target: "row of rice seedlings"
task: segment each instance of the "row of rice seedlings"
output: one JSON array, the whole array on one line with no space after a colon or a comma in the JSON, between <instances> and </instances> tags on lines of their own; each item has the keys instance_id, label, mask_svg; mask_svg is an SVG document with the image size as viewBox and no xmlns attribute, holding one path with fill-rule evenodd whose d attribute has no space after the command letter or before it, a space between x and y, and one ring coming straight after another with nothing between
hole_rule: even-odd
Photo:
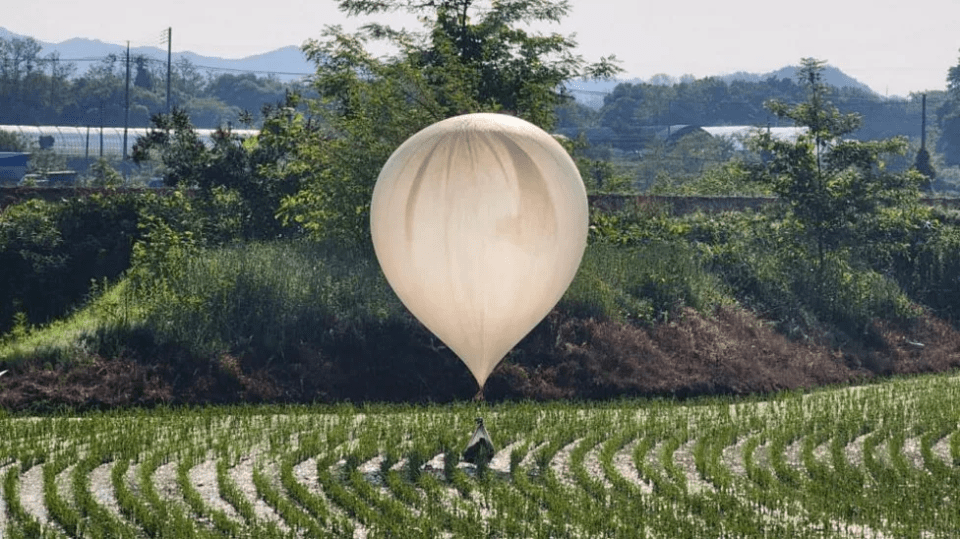
<instances>
[{"instance_id":1,"label":"row of rice seedlings","mask_svg":"<svg viewBox=\"0 0 960 539\"><path fill-rule=\"evenodd\" d=\"M103 538L133 539L137 534L135 529L127 523L117 518L108 510L95 500L91 492L92 488L90 476L94 469L110 460L107 455L100 447L90 451L86 457L78 462L71 474L71 479L74 501L80 513L87 524L86 529L90 537Z\"/></svg>"},{"instance_id":2,"label":"row of rice seedlings","mask_svg":"<svg viewBox=\"0 0 960 539\"><path fill-rule=\"evenodd\" d=\"M769 449L772 473L763 484L763 489L776 498L785 500L784 509L801 521L811 533L825 533L833 529L865 529L856 504L864 489L864 477L859 467L850 464L846 457L847 449L860 436L869 432L863 420L864 412L856 403L832 401L814 402L804 399L802 411L792 413L786 427L774 433ZM800 468L796 469L785 464L783 454L787 445L801 442ZM819 455L814 451L823 451Z\"/></svg>"},{"instance_id":3,"label":"row of rice seedlings","mask_svg":"<svg viewBox=\"0 0 960 539\"><path fill-rule=\"evenodd\" d=\"M568 500L560 493L556 491L555 480L549 465L561 448L574 441L576 434L571 432L558 432L545 428L539 433L545 437L538 439L540 443L532 452L532 461L534 466L528 470L519 466L512 475L513 485L521 495L529 500L529 507L539 508L538 514L534 516L535 533L540 536L571 536L569 527L577 523L576 515L564 514L563 510L568 508Z\"/></svg>"},{"instance_id":4,"label":"row of rice seedlings","mask_svg":"<svg viewBox=\"0 0 960 539\"><path fill-rule=\"evenodd\" d=\"M631 427L626 435L609 439L599 447L597 460L602 472L602 479L589 475L583 467L583 457L588 453L583 449L589 444L581 444L571 455L571 464L579 485L601 504L595 514L602 518L591 531L614 537L644 536L649 529L655 536L693 533L703 536L712 535L708 507L715 505L710 501L686 497L686 473L677 468L673 462L668 464L676 469L663 476L664 482L655 485L665 496L652 497L642 493L638 495L636 485L625 480L620 471L613 466L613 454L635 441L642 431L661 430L663 425L642 424ZM638 443L637 461L650 463L650 473L659 473L654 464L664 465L666 457L672 460L671 445L680 446L666 439L678 442L686 436L682 429L675 430L667 426L670 435L656 437L663 442L653 442L653 437L646 437L647 442ZM647 459L646 454L657 449L662 450L659 457ZM656 502L657 497L675 507L664 511L661 503ZM684 485L670 483L681 480ZM682 516L685 511L688 518Z\"/></svg>"},{"instance_id":5,"label":"row of rice seedlings","mask_svg":"<svg viewBox=\"0 0 960 539\"><path fill-rule=\"evenodd\" d=\"M380 476L384 482L386 499L405 505L421 524L414 533L432 537L438 532L460 537L485 537L488 523L481 515L480 507L491 508L492 502L489 498L486 486L492 478L485 473L483 465L476 469L476 480L471 479L460 467L457 432L459 426L469 422L457 413L444 416L420 417L411 428L410 440L403 444L394 443L385 448L385 457L380 464ZM455 477L461 488L451 495L435 477L424 468L443 453L444 477ZM509 435L509 427L500 429L501 439ZM494 509L489 515L493 518L499 518Z\"/></svg>"},{"instance_id":6,"label":"row of rice seedlings","mask_svg":"<svg viewBox=\"0 0 960 539\"><path fill-rule=\"evenodd\" d=\"M56 533L49 528L45 527L33 516L27 513L20 501L19 492L19 469L12 465L4 476L3 483L3 496L6 509L7 524L6 531L11 538L57 537Z\"/></svg>"},{"instance_id":7,"label":"row of rice seedlings","mask_svg":"<svg viewBox=\"0 0 960 539\"><path fill-rule=\"evenodd\" d=\"M671 528L679 533L689 533L682 528L692 523L699 528L693 533L703 536L726 536L747 537L772 535L779 536L788 533L783 524L766 516L770 510L754 498L743 495L744 479L734 475L722 462L724 449L736 447L737 440L747 438L742 450L748 475L756 471L751 469L752 450L763 440L749 429L756 426L759 410L753 407L743 407L737 410L737 422L733 422L730 407L719 408L698 408L696 416L689 417L689 424L695 427L697 440L692 444L695 478L706 481L708 486L692 490L686 485L687 473L676 464L676 450L688 443L693 434L680 423L653 449L660 453L646 460L648 464L658 464L663 471L657 485L688 512L674 522L668 523L667 534ZM656 470L650 465L651 474Z\"/></svg>"},{"instance_id":8,"label":"row of rice seedlings","mask_svg":"<svg viewBox=\"0 0 960 539\"><path fill-rule=\"evenodd\" d=\"M81 535L83 526L81 514L65 499L60 494L57 483L57 476L65 470L69 465L77 460L76 446L72 446L72 451L64 451L56 457L42 464L43 500L47 511L51 518L67 535L74 537Z\"/></svg>"},{"instance_id":9,"label":"row of rice seedlings","mask_svg":"<svg viewBox=\"0 0 960 539\"><path fill-rule=\"evenodd\" d=\"M312 537L322 537L326 535L315 519L295 502L282 494L281 490L276 487L263 468L262 464L258 462L253 469L253 481L256 488L257 495L275 511L283 520L288 528L298 535L306 535Z\"/></svg>"},{"instance_id":10,"label":"row of rice seedlings","mask_svg":"<svg viewBox=\"0 0 960 539\"><path fill-rule=\"evenodd\" d=\"M320 443L320 437L317 433L300 438L297 450L301 455L284 455L280 461L280 482L289 496L307 510L318 523L331 533L340 536L353 535L353 525L348 519L337 513L330 506L326 497L315 493L296 479L293 472L294 467L306 461L308 456L315 458L315 466L319 466L321 461L326 462L333 458L329 448L325 450Z\"/></svg>"},{"instance_id":11,"label":"row of rice seedlings","mask_svg":"<svg viewBox=\"0 0 960 539\"><path fill-rule=\"evenodd\" d=\"M231 481L228 470L260 440L269 448L258 459L253 475L260 496L279 513L293 533L337 535L350 532L354 521L366 527L371 535L531 536L536 535L622 536L649 531L656 536L759 536L765 534L813 536L870 529L897 535L923 531L948 537L956 528L956 498L957 382L936 378L926 382L903 381L863 389L785 396L762 403L699 403L683 406L660 402L596 406L587 411L576 405L519 405L496 407L489 415L498 446L512 445L509 476L471 474L459 463L460 429L471 423L470 409L253 408L184 410L92 415L73 422L58 417L33 420L5 418L0 451L15 463L4 476L4 498L10 535L44 532L17 500L19 473L42 463L46 505L53 521L69 535L131 537L134 524L150 536L240 536L257 528L257 536L281 536L279 527L259 524L251 504ZM242 521L213 512L188 480L191 468L214 447L220 496L237 509ZM85 475L111 458L115 498L125 517L115 517L92 498ZM160 464L175 459L183 506L161 498L150 480ZM613 454L630 445L639 476L655 485L650 496L613 468ZM696 473L713 487L705 490L687 488L687 471L676 464L676 450L692 443ZM722 452L739 438L747 440L741 448L747 475L738 477L723 465ZM383 487L373 485L357 466L381 454ZM317 485L303 485L292 470L312 457L317 462ZM73 499L56 491L57 478L68 468L69 454L78 460L70 473ZM442 477L423 472L423 464L444 452ZM785 447L799 443L802 466L784 462ZM586 470L584 458L595 450L604 477ZM853 443L862 443L863 464L846 460ZM139 459L133 491L126 483L127 468ZM950 460L932 454L936 443L949 445ZM904 456L909 441L915 457L919 450L920 465ZM570 474L552 468L568 457ZM792 517L771 527L770 515Z\"/></svg>"},{"instance_id":12,"label":"row of rice seedlings","mask_svg":"<svg viewBox=\"0 0 960 539\"><path fill-rule=\"evenodd\" d=\"M642 514L651 516L644 525L655 535L694 537L701 536L703 522L688 517L686 508L683 504L683 488L673 482L668 474L662 469L661 450L673 435L673 429L661 420L643 424L643 433L632 455L634 464L640 477L652 485L653 495L639 498L644 502L641 507ZM668 421L669 415L663 414L662 418Z\"/></svg>"},{"instance_id":13,"label":"row of rice seedlings","mask_svg":"<svg viewBox=\"0 0 960 539\"><path fill-rule=\"evenodd\" d=\"M216 468L217 488L220 495L244 519L246 526L256 526L260 523L255 511L253 503L245 496L239 487L230 476L229 472L231 465L235 465L228 448L223 447L227 444L222 444L216 455ZM270 533L278 533L279 529L274 528Z\"/></svg>"},{"instance_id":14,"label":"row of rice seedlings","mask_svg":"<svg viewBox=\"0 0 960 539\"><path fill-rule=\"evenodd\" d=\"M207 454L206 447L189 451L181 455L177 462L176 481L185 502L196 516L210 521L218 531L229 537L241 537L240 523L229 517L224 511L212 507L205 502L201 494L194 486L190 478L190 472L192 468L200 464Z\"/></svg>"},{"instance_id":15,"label":"row of rice seedlings","mask_svg":"<svg viewBox=\"0 0 960 539\"><path fill-rule=\"evenodd\" d=\"M699 476L712 485L713 489L703 489L699 495L691 496L687 502L716 536L750 537L767 534L769 523L766 507L747 494L750 490L744 488L745 479L737 476L723 464L724 449L736 447L739 440L745 440L741 447L741 455L747 475L758 475L756 469L752 469L752 452L761 439L754 433L740 432L733 423L726 421L729 417L721 419L713 429L709 429L700 436L694 448L694 460Z\"/></svg>"},{"instance_id":16,"label":"row of rice seedlings","mask_svg":"<svg viewBox=\"0 0 960 539\"><path fill-rule=\"evenodd\" d=\"M815 412L803 427L804 431L819 434L805 437L803 454L806 475L797 489L797 475L782 465L776 479L789 478L790 489L779 489L781 494L799 491L803 498L803 507L813 513L830 507L819 515L829 514L838 526L844 526L843 522L861 523L869 520L872 525L883 525L884 519L870 519L866 517L881 513L882 507L870 507L873 496L866 496L865 489L870 488L882 495L880 499L889 502L886 496L897 491L898 485L902 487L904 481L922 473L908 465L903 457L900 443L894 442L888 447L891 459L900 459L899 470L892 479L879 484L874 484L875 476L883 475L885 469L873 461L874 448L884 435L875 434L865 437L863 447L864 469L852 465L845 459L845 448L857 437L864 437L878 421L876 410L881 407L889 412L888 422L897 424L896 436L903 437L907 429L913 428L915 432L923 432L915 423L917 413L904 414L894 406L870 403L871 399L857 396L857 402L842 403L843 415L830 417L824 409ZM812 449L829 439L829 465L817 462ZM778 487L766 478L764 487ZM772 463L782 451L777 449L773 454ZM822 414L822 418L814 419L815 414ZM871 410L857 409L872 406ZM795 431L789 438L797 436Z\"/></svg>"}]
</instances>

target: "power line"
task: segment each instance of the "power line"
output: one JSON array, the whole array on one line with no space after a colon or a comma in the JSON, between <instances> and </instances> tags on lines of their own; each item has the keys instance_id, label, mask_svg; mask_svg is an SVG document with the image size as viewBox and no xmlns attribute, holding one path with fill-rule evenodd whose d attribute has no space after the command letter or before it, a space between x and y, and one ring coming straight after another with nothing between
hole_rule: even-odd
<instances>
[{"instance_id":1,"label":"power line","mask_svg":"<svg viewBox=\"0 0 960 539\"><path fill-rule=\"evenodd\" d=\"M190 63L194 68L210 71L259 74L268 75L293 76L311 76L315 73L299 72L291 72L260 70L234 68L196 64ZM70 58L58 58L58 62L96 62L109 59L110 55L98 57ZM143 55L134 55L134 57L142 57L145 61L161 65L165 65L166 61L154 57ZM116 55L118 62L121 57Z\"/></svg>"}]
</instances>

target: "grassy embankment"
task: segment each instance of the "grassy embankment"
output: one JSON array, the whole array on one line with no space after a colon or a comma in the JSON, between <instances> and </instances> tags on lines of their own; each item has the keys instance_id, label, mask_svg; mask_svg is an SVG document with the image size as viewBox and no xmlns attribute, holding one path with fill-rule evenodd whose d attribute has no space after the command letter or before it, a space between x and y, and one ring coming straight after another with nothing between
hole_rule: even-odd
<instances>
[{"instance_id":1,"label":"grassy embankment","mask_svg":"<svg viewBox=\"0 0 960 539\"><path fill-rule=\"evenodd\" d=\"M849 381L882 373L946 370L957 365L960 339L944 318L956 317L960 296L957 225L944 213L929 230L910 231L913 243L869 246L862 252L834 252L817 264L775 214L746 212L676 217L649 208L616 215L594 214L589 245L578 275L554 312L513 351L488 384L490 398L608 397L650 394L750 393ZM86 305L42 327L17 326L0 342L0 360L13 368L54 370L126 359L135 367L144 401L327 400L445 400L469 397L471 381L459 361L409 315L390 290L369 250L343 248L301 240L208 247L177 243L177 236L134 249L133 264L118 280L95 291ZM57 396L40 392L33 397L57 401Z\"/></svg>"}]
</instances>

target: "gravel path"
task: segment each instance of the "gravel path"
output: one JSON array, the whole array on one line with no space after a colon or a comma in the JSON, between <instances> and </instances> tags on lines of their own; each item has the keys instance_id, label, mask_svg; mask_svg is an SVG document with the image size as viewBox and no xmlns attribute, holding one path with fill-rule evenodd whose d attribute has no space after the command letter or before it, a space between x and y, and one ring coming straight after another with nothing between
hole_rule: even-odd
<instances>
[{"instance_id":1,"label":"gravel path","mask_svg":"<svg viewBox=\"0 0 960 539\"><path fill-rule=\"evenodd\" d=\"M834 470L834 465L832 457L831 459L830 448L831 440L828 440L813 449L812 453L815 460L823 465L829 470Z\"/></svg>"},{"instance_id":2,"label":"gravel path","mask_svg":"<svg viewBox=\"0 0 960 539\"><path fill-rule=\"evenodd\" d=\"M952 457L950 451L950 436L945 436L936 442L931 449L934 455L941 459L946 465L952 465Z\"/></svg>"},{"instance_id":3,"label":"gravel path","mask_svg":"<svg viewBox=\"0 0 960 539\"><path fill-rule=\"evenodd\" d=\"M205 460L198 465L192 468L189 473L191 484L198 492L207 506L214 510L222 512L232 520L239 522L243 520L242 516L237 513L233 506L224 500L220 495L217 477L217 464L215 460Z\"/></svg>"},{"instance_id":4,"label":"gravel path","mask_svg":"<svg viewBox=\"0 0 960 539\"><path fill-rule=\"evenodd\" d=\"M572 452L583 439L576 439L559 450L550 461L549 466L555 476L562 485L571 488L575 488L576 484L576 480L570 471L570 456Z\"/></svg>"},{"instance_id":5,"label":"gravel path","mask_svg":"<svg viewBox=\"0 0 960 539\"><path fill-rule=\"evenodd\" d=\"M856 438L844 448L844 456L846 460L851 466L858 467L862 466L863 462L863 447L865 439L871 434L870 433L861 435Z\"/></svg>"},{"instance_id":6,"label":"gravel path","mask_svg":"<svg viewBox=\"0 0 960 539\"><path fill-rule=\"evenodd\" d=\"M673 456L674 463L685 475L687 490L692 494L701 494L705 492L714 492L715 489L712 483L704 481L696 467L693 451L697 440L690 440L679 447Z\"/></svg>"},{"instance_id":7,"label":"gravel path","mask_svg":"<svg viewBox=\"0 0 960 539\"><path fill-rule=\"evenodd\" d=\"M747 436L741 436L734 445L726 446L721 453L721 464L735 476L742 477L746 477L746 469L743 460L743 447L747 440Z\"/></svg>"},{"instance_id":8,"label":"gravel path","mask_svg":"<svg viewBox=\"0 0 960 539\"><path fill-rule=\"evenodd\" d=\"M246 500L251 503L256 518L264 522L271 522L277 524L283 532L291 531L284 520L261 498L257 494L253 479L253 467L256 454L241 457L237 466L229 469L228 474Z\"/></svg>"},{"instance_id":9,"label":"gravel path","mask_svg":"<svg viewBox=\"0 0 960 539\"><path fill-rule=\"evenodd\" d=\"M489 469L503 475L509 475L510 471L510 457L515 448L521 445L521 441L516 441L502 448L495 453L489 464ZM442 470L442 459L440 464Z\"/></svg>"},{"instance_id":10,"label":"gravel path","mask_svg":"<svg viewBox=\"0 0 960 539\"><path fill-rule=\"evenodd\" d=\"M110 461L94 468L90 475L90 485L91 493L95 501L118 519L123 520L119 504L117 502L111 479L111 472L114 466L114 462Z\"/></svg>"},{"instance_id":11,"label":"gravel path","mask_svg":"<svg viewBox=\"0 0 960 539\"><path fill-rule=\"evenodd\" d=\"M183 507L185 506L179 486L176 482L176 475L177 461L171 461L156 468L152 477L154 485L159 496L170 502Z\"/></svg>"},{"instance_id":12,"label":"gravel path","mask_svg":"<svg viewBox=\"0 0 960 539\"><path fill-rule=\"evenodd\" d=\"M929 470L926 469L921 451L921 447L920 438L905 438L903 446L903 454L909 464L915 468L924 471L929 474Z\"/></svg>"},{"instance_id":13,"label":"gravel path","mask_svg":"<svg viewBox=\"0 0 960 539\"><path fill-rule=\"evenodd\" d=\"M613 485L606 476L600 462L600 454L604 445L601 443L593 447L585 454L583 464L588 475L601 482L604 488L608 489L612 489Z\"/></svg>"},{"instance_id":14,"label":"gravel path","mask_svg":"<svg viewBox=\"0 0 960 539\"><path fill-rule=\"evenodd\" d=\"M633 453L640 442L640 438L637 438L627 444L614 454L612 461L613 466L624 479L632 483L638 487L642 493L649 495L653 493L653 485L641 477L633 460Z\"/></svg>"},{"instance_id":15,"label":"gravel path","mask_svg":"<svg viewBox=\"0 0 960 539\"><path fill-rule=\"evenodd\" d=\"M38 520L41 525L45 526L49 525L49 515L44 503L42 475L43 471L42 465L34 465L20 476L20 502L26 513Z\"/></svg>"}]
</instances>

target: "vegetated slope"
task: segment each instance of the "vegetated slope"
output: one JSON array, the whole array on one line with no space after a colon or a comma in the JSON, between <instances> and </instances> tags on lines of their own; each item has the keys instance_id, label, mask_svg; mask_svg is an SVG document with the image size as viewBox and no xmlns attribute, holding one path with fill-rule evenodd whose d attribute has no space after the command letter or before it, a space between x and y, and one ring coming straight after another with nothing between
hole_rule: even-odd
<instances>
[{"instance_id":1,"label":"vegetated slope","mask_svg":"<svg viewBox=\"0 0 960 539\"><path fill-rule=\"evenodd\" d=\"M479 409L470 404L416 407L347 406L217 407L95 413L76 417L0 418L1 533L5 537L67 536L72 537L630 537L953 537L960 523L958 499L960 452L960 378L953 375L902 379L863 387L778 395L769 399L705 399L681 404L668 400L640 400L588 405L567 402L494 405ZM484 414L496 451L490 461L467 463L461 457L477 412Z\"/></svg>"},{"instance_id":2,"label":"vegetated slope","mask_svg":"<svg viewBox=\"0 0 960 539\"><path fill-rule=\"evenodd\" d=\"M487 399L615 399L630 396L740 395L852 382L887 374L943 371L960 366L960 333L943 319L956 319L959 235L953 219L939 231L923 229L907 264L867 270L840 257L826 261L817 273L804 258L776 249L792 233L767 215L747 212L674 218L652 210L619 216L594 215L591 231L598 236L588 247L576 278L556 309L511 351L486 384ZM87 305L61 320L34 327L23 312L0 342L0 405L10 410L194 403L351 401L442 402L470 399L477 385L461 361L407 312L390 289L372 253L359 248L304 241L243 242L199 247L187 240L208 221L184 210L185 231L153 224L142 236L130 268L114 283L100 284ZM44 244L29 244L17 250L49 256ZM97 218L97 199L91 198L83 218ZM156 199L155 211L167 211L161 203L187 199ZM36 286L37 299L51 289ZM24 230L32 230L34 219L25 219ZM56 275L66 275L68 266L60 264ZM903 287L887 275L900 275Z\"/></svg>"},{"instance_id":3,"label":"vegetated slope","mask_svg":"<svg viewBox=\"0 0 960 539\"><path fill-rule=\"evenodd\" d=\"M863 381L879 375L946 371L960 366L960 333L937 319L922 317L908 328L876 327L880 340L871 348L836 350L808 341L789 340L749 312L735 307L722 307L709 317L687 308L678 319L646 326L573 318L554 311L510 353L489 379L485 393L487 400L613 399L631 396L657 396L744 395ZM254 354L223 354L202 359L192 358L176 347L143 347L152 351L150 357L139 356L133 342L109 359L92 355L71 366L24 361L0 380L0 405L10 410L41 409L63 405L82 408L133 405L257 402L444 402L469 399L476 391L476 383L457 357L410 317L405 324L389 324L361 334L347 323L329 328L330 340L323 348L303 347L281 360L260 358Z\"/></svg>"}]
</instances>

